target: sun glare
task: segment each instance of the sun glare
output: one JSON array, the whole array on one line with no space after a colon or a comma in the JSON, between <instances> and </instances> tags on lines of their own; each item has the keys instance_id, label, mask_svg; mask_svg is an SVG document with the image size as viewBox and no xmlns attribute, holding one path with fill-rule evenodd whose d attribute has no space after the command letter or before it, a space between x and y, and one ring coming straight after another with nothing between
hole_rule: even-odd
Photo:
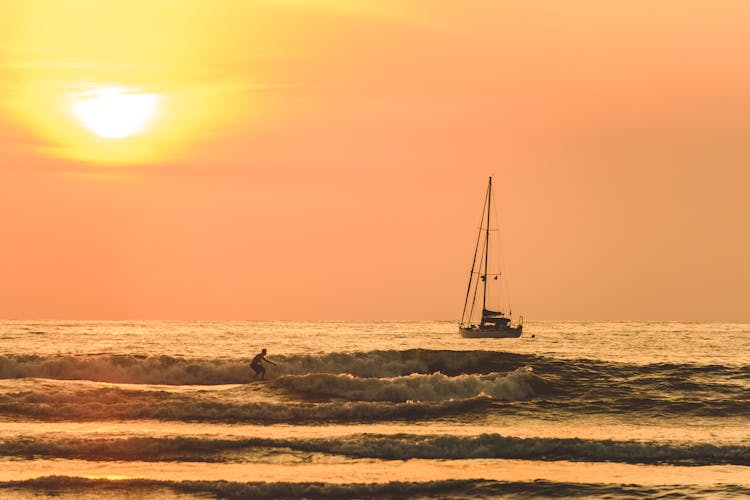
<instances>
[{"instance_id":1,"label":"sun glare","mask_svg":"<svg viewBox=\"0 0 750 500\"><path fill-rule=\"evenodd\" d=\"M99 136L109 139L120 139L143 131L148 122L155 114L158 96L154 94L141 93L115 88L104 88L77 97L72 106L72 110L84 126Z\"/></svg>"}]
</instances>

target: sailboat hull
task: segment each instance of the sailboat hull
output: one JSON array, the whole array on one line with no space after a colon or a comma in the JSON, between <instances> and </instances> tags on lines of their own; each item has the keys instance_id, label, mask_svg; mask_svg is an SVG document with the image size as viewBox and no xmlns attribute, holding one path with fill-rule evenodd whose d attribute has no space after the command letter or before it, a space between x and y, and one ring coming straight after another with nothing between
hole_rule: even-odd
<instances>
[{"instance_id":1,"label":"sailboat hull","mask_svg":"<svg viewBox=\"0 0 750 500\"><path fill-rule=\"evenodd\" d=\"M522 332L522 324L514 327L506 326L486 326L462 327L459 328L460 335L464 338L517 338L521 336Z\"/></svg>"}]
</instances>

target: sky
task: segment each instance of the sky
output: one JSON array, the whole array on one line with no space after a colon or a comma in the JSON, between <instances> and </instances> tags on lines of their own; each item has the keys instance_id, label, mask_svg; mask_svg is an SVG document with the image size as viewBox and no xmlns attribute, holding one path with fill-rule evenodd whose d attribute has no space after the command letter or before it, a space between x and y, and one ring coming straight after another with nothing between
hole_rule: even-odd
<instances>
[{"instance_id":1,"label":"sky","mask_svg":"<svg viewBox=\"0 0 750 500\"><path fill-rule=\"evenodd\" d=\"M750 320L750 237L748 231L750 172L750 36L746 28L750 4L744 0L684 1L519 0L454 2L440 0L352 1L3 0L0 13L0 317L15 319L459 319L488 175L494 175L506 276L514 311L529 320ZM118 127L132 117L135 130L122 138L103 137L75 110L109 91L156 102L140 111L136 99L103 118Z\"/></svg>"}]
</instances>

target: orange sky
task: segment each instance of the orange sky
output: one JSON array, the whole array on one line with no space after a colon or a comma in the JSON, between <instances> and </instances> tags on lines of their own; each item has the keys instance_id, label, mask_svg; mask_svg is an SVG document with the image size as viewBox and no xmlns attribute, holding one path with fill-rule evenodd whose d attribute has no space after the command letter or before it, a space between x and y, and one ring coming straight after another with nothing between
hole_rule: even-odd
<instances>
[{"instance_id":1,"label":"orange sky","mask_svg":"<svg viewBox=\"0 0 750 500\"><path fill-rule=\"evenodd\" d=\"M3 0L0 9L0 318L324 319L458 319L487 175L496 174L506 268L514 309L529 319L629 319L750 320L750 238L748 229L750 174L750 37L747 30L748 1L417 1L271 0L265 1ZM73 120L69 99L102 86L120 86L161 96L159 112L141 133L124 139L101 139Z\"/></svg>"}]
</instances>

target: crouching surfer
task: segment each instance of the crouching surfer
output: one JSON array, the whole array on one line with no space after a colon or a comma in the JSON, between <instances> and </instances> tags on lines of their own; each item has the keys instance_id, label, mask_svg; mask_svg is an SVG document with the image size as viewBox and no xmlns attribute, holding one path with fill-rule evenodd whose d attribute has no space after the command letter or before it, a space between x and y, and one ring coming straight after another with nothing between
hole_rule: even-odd
<instances>
[{"instance_id":1,"label":"crouching surfer","mask_svg":"<svg viewBox=\"0 0 750 500\"><path fill-rule=\"evenodd\" d=\"M260 375L261 380L264 380L265 376L266 369L262 365L262 360L274 366L279 366L265 358L266 352L267 354L267 349L263 348L261 352L254 357L251 362L250 367L255 371L255 375L253 377L254 381Z\"/></svg>"}]
</instances>

